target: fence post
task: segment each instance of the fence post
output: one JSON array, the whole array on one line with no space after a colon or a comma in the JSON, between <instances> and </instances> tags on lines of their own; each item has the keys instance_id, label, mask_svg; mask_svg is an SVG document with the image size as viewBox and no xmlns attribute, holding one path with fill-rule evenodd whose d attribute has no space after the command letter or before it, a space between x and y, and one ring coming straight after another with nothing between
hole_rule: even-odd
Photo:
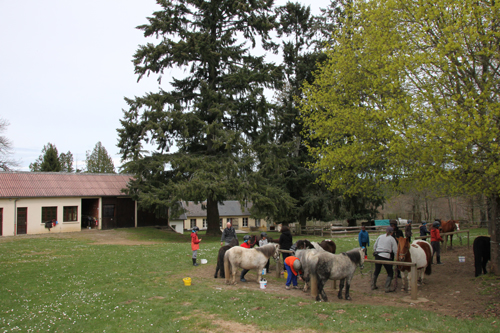
<instances>
[{"instance_id":1,"label":"fence post","mask_svg":"<svg viewBox=\"0 0 500 333\"><path fill-rule=\"evenodd\" d=\"M413 300L417 300L418 283L417 278L417 271L416 264L411 266L411 273L410 271L411 277L411 299Z\"/></svg>"},{"instance_id":2,"label":"fence post","mask_svg":"<svg viewBox=\"0 0 500 333\"><path fill-rule=\"evenodd\" d=\"M469 251L470 247L470 238L469 231L467 231L467 241L468 245L467 243L468 249Z\"/></svg>"},{"instance_id":3,"label":"fence post","mask_svg":"<svg viewBox=\"0 0 500 333\"><path fill-rule=\"evenodd\" d=\"M280 260L278 260L280 259L276 260L276 278L280 278L281 268L280 264Z\"/></svg>"},{"instance_id":4,"label":"fence post","mask_svg":"<svg viewBox=\"0 0 500 333\"><path fill-rule=\"evenodd\" d=\"M311 273L310 278L311 296L315 298L318 296L318 292L317 279L316 274L312 274Z\"/></svg>"}]
</instances>

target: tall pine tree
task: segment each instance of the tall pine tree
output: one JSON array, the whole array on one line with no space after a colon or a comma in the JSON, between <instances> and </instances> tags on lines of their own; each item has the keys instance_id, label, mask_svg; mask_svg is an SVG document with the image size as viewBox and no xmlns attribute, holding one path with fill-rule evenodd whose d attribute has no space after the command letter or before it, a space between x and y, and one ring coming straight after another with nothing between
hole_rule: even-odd
<instances>
[{"instance_id":1,"label":"tall pine tree","mask_svg":"<svg viewBox=\"0 0 500 333\"><path fill-rule=\"evenodd\" d=\"M156 36L159 43L140 46L134 57L135 70L140 80L144 75L159 74L159 82L164 71L174 67L184 69L188 76L182 78L172 77L172 91L163 90L133 99L125 99L130 107L125 113L119 133L119 143L125 170L137 175L129 191L145 205L178 207L174 203L178 200L191 200L203 203L207 210L207 234L220 234L219 223L218 203L228 199L251 200L255 207L272 215L278 206L285 207L290 204L289 197L278 188L270 187L268 181L259 172L254 145L267 143L269 134L268 104L264 95L264 88L273 86L279 77L279 71L274 65L265 63L264 58L250 53L260 40L266 48L270 45L268 32L273 29L272 0L194 1L158 0L161 10L154 13L147 24L139 27L146 37ZM153 144L156 148L151 154L143 155L144 143Z\"/></svg>"},{"instance_id":2,"label":"tall pine tree","mask_svg":"<svg viewBox=\"0 0 500 333\"><path fill-rule=\"evenodd\" d=\"M107 151L100 141L96 143L96 144L92 152L88 151L86 153L86 172L91 173L115 173L113 161L109 155Z\"/></svg>"}]
</instances>

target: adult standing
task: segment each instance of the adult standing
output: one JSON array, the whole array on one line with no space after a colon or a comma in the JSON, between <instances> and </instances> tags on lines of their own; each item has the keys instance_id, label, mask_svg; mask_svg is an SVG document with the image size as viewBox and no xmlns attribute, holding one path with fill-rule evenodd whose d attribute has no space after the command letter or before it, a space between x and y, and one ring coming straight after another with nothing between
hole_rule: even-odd
<instances>
[{"instance_id":1,"label":"adult standing","mask_svg":"<svg viewBox=\"0 0 500 333\"><path fill-rule=\"evenodd\" d=\"M236 231L235 230L230 222L227 222L226 228L223 230L221 238L221 246L225 245L229 245L229 244L232 240L236 238L237 239Z\"/></svg>"},{"instance_id":2,"label":"adult standing","mask_svg":"<svg viewBox=\"0 0 500 333\"><path fill-rule=\"evenodd\" d=\"M398 228L398 221L394 219L390 221L390 225L393 229L392 237L396 240L396 243L398 243L399 236L400 237L404 237L403 231Z\"/></svg>"},{"instance_id":3,"label":"adult standing","mask_svg":"<svg viewBox=\"0 0 500 333\"><path fill-rule=\"evenodd\" d=\"M397 253L397 244L393 236L394 231L392 227L386 227L386 235L380 235L377 239L374 245L374 256L376 260L391 261L393 256ZM385 286L385 293L392 292L390 286L394 275L393 268L392 264L380 264L376 263L373 277L371 287L372 290L379 289L376 285L377 279L383 265L388 275L386 279Z\"/></svg>"},{"instance_id":4,"label":"adult standing","mask_svg":"<svg viewBox=\"0 0 500 333\"><path fill-rule=\"evenodd\" d=\"M439 222L435 221L432 226L430 234L431 236L431 244L433 251L432 260L433 262L434 254L435 254L437 259L437 263L438 265L443 264L440 260L440 242L444 242L440 234L439 229Z\"/></svg>"},{"instance_id":5,"label":"adult standing","mask_svg":"<svg viewBox=\"0 0 500 333\"><path fill-rule=\"evenodd\" d=\"M405 227L405 237L408 238L408 239L411 244L412 230L412 220L408 220L407 223L407 225Z\"/></svg>"},{"instance_id":6,"label":"adult standing","mask_svg":"<svg viewBox=\"0 0 500 333\"><path fill-rule=\"evenodd\" d=\"M367 231L366 232L366 228L363 224L361 227L361 230L358 235L358 240L360 247L364 248L365 256L367 256L367 248L370 244L369 239L369 235Z\"/></svg>"},{"instance_id":7,"label":"adult standing","mask_svg":"<svg viewBox=\"0 0 500 333\"><path fill-rule=\"evenodd\" d=\"M288 226L283 226L281 229L281 234L279 240L279 248L283 250L290 250L290 249L293 244L293 239L292 235ZM286 253L282 253L283 263L285 263L285 259L292 254ZM284 269L286 269L285 265L284 267L283 265Z\"/></svg>"}]
</instances>

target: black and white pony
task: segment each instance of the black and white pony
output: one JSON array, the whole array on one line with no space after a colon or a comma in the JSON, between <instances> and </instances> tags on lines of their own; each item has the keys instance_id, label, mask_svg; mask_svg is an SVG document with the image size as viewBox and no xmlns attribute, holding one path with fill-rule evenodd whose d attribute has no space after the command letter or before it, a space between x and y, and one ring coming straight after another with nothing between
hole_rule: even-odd
<instances>
[{"instance_id":1,"label":"black and white pony","mask_svg":"<svg viewBox=\"0 0 500 333\"><path fill-rule=\"evenodd\" d=\"M324 290L324 286L328 280L340 280L338 298L342 299L342 292L345 284L346 288L345 295L345 300L351 300L349 293L351 280L358 265L362 270L364 263L364 252L362 248L356 248L347 252L336 255L325 251L316 251L316 253L312 253L313 250L309 250L311 253L305 256L303 266L304 274L308 274L310 278L314 275L317 279L318 289L317 301L321 300L326 301L328 300L327 296Z\"/></svg>"},{"instance_id":2,"label":"black and white pony","mask_svg":"<svg viewBox=\"0 0 500 333\"><path fill-rule=\"evenodd\" d=\"M485 274L487 273L486 267L487 263L491 258L491 238L488 236L477 236L473 243L473 247L475 267L475 277L479 277L482 273Z\"/></svg>"},{"instance_id":3,"label":"black and white pony","mask_svg":"<svg viewBox=\"0 0 500 333\"><path fill-rule=\"evenodd\" d=\"M230 279L232 274L232 284L236 284L235 279L238 267L244 269L250 270L254 269L257 270L257 283L259 283L262 275L262 271L270 257L272 257L276 260L279 260L279 244L268 244L258 248L253 248L249 249L236 246L226 251L224 258L225 279L227 284L231 284Z\"/></svg>"}]
</instances>

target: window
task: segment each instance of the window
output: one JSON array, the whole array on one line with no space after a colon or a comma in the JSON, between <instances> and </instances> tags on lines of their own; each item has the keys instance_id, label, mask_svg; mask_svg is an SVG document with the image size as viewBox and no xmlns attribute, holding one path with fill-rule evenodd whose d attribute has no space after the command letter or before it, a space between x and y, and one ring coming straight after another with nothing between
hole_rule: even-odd
<instances>
[{"instance_id":1,"label":"window","mask_svg":"<svg viewBox=\"0 0 500 333\"><path fill-rule=\"evenodd\" d=\"M203 219L203 228L207 228L207 219Z\"/></svg>"},{"instance_id":2,"label":"window","mask_svg":"<svg viewBox=\"0 0 500 333\"><path fill-rule=\"evenodd\" d=\"M219 221L220 228L222 228L222 224L223 220L224 219L220 218Z\"/></svg>"},{"instance_id":3,"label":"window","mask_svg":"<svg viewBox=\"0 0 500 333\"><path fill-rule=\"evenodd\" d=\"M103 218L113 218L114 216L115 205L109 204L105 204L107 205L103 205Z\"/></svg>"},{"instance_id":4,"label":"window","mask_svg":"<svg viewBox=\"0 0 500 333\"><path fill-rule=\"evenodd\" d=\"M260 219L255 219L255 225L256 227L260 227L261 226Z\"/></svg>"},{"instance_id":5,"label":"window","mask_svg":"<svg viewBox=\"0 0 500 333\"><path fill-rule=\"evenodd\" d=\"M57 207L42 207L42 210L41 223L43 223L51 221L54 219L57 220Z\"/></svg>"},{"instance_id":6,"label":"window","mask_svg":"<svg viewBox=\"0 0 500 333\"><path fill-rule=\"evenodd\" d=\"M172 230L174 230L178 229L176 228L177 226L178 225L174 224L170 226L174 229Z\"/></svg>"},{"instance_id":7,"label":"window","mask_svg":"<svg viewBox=\"0 0 500 333\"><path fill-rule=\"evenodd\" d=\"M190 223L191 228L194 228L196 225L196 219L192 219L191 218Z\"/></svg>"},{"instance_id":8,"label":"window","mask_svg":"<svg viewBox=\"0 0 500 333\"><path fill-rule=\"evenodd\" d=\"M248 227L248 218L242 218L242 226L244 227Z\"/></svg>"},{"instance_id":9,"label":"window","mask_svg":"<svg viewBox=\"0 0 500 333\"><path fill-rule=\"evenodd\" d=\"M78 220L77 216L78 208L77 206L64 206L63 209L63 222L77 221Z\"/></svg>"},{"instance_id":10,"label":"window","mask_svg":"<svg viewBox=\"0 0 500 333\"><path fill-rule=\"evenodd\" d=\"M227 218L227 223L231 223L232 225L232 218Z\"/></svg>"}]
</instances>

